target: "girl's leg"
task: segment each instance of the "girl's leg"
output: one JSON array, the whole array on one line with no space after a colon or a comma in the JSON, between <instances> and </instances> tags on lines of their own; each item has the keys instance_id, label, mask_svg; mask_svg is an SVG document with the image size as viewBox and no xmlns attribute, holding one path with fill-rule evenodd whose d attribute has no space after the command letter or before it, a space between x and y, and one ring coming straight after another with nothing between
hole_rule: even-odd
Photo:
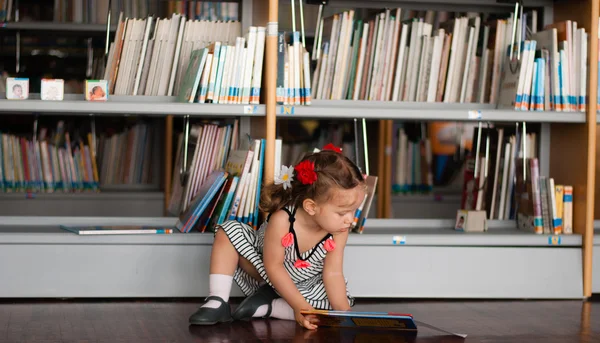
<instances>
[{"instance_id":1,"label":"girl's leg","mask_svg":"<svg viewBox=\"0 0 600 343\"><path fill-rule=\"evenodd\" d=\"M226 302L228 301L233 281L233 275L238 265L251 276L260 281L260 276L252 264L244 258L241 258L236 250L223 230L218 230L215 236L211 256L209 282L209 296L218 296ZM221 305L217 300L210 300L201 307L217 308Z\"/></svg>"}]
</instances>

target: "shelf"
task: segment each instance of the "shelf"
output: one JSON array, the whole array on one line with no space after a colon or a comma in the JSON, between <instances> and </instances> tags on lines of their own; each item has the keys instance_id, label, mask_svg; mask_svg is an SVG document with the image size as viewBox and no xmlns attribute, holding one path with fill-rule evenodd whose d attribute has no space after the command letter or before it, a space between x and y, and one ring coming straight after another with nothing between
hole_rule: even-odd
<instances>
[{"instance_id":1,"label":"shelf","mask_svg":"<svg viewBox=\"0 0 600 343\"><path fill-rule=\"evenodd\" d=\"M469 233L459 232L452 229L453 221L449 220L381 220L373 219L368 221L363 234L350 234L348 242L348 246L406 246L485 247L581 247L581 235L558 235L558 239L552 235L538 235L507 227L509 222L499 221L490 221L490 231L483 233ZM59 225L139 224L144 225L174 226L177 219L168 217L150 218L80 218L58 217L0 217L0 242L15 244L156 244L212 245L213 234L195 232L184 234L178 232L168 235L123 235L79 236L60 229ZM443 225L446 228L435 228Z\"/></svg>"},{"instance_id":2,"label":"shelf","mask_svg":"<svg viewBox=\"0 0 600 343\"><path fill-rule=\"evenodd\" d=\"M513 221L500 221L494 220L488 221L488 232L461 232L453 229L454 220L369 219L368 219L363 234L350 235L348 245L389 245L412 246L445 246L468 247L581 247L582 237L576 234L568 235L540 235L516 229Z\"/></svg>"},{"instance_id":3,"label":"shelf","mask_svg":"<svg viewBox=\"0 0 600 343\"><path fill-rule=\"evenodd\" d=\"M407 221L401 222L372 220L363 235L351 234L345 254L345 276L348 280L350 292L357 297L417 298L429 297L444 298L482 298L581 299L581 248L572 244L578 240L576 235L563 240L564 247L541 248L542 244L534 240L544 241L545 237L502 228L510 226L508 222L491 222L489 234L461 234L448 229L437 229L452 221ZM20 262L0 264L0 272L5 282L0 283L0 294L4 297L34 298L139 297L205 297L208 293L208 276L213 233L177 233L170 235L137 235L81 236L60 229L57 224L138 224L170 225L175 223L176 218L84 218L62 217L0 217L0 261L15 260ZM405 246L392 243L392 235L400 233L408 235ZM552 272L540 267L540 261L553 261ZM414 226L406 229L399 229L397 224ZM234 297L242 293L234 286ZM498 241L515 246L499 246ZM465 244L453 246L459 239Z\"/></svg>"},{"instance_id":4,"label":"shelf","mask_svg":"<svg viewBox=\"0 0 600 343\"><path fill-rule=\"evenodd\" d=\"M24 21L22 22L0 22L0 32L5 31L37 31L46 32L50 31L55 32L71 32L94 33L106 33L107 28L107 24L96 24L74 23L69 23L45 21L32 21L30 22ZM112 24L110 28L111 32L116 32L116 25Z\"/></svg>"},{"instance_id":5,"label":"shelf","mask_svg":"<svg viewBox=\"0 0 600 343\"><path fill-rule=\"evenodd\" d=\"M310 106L284 106L278 105L276 111L278 117L283 118L343 119L355 118L407 120L422 121L470 121L475 122L480 121L503 122L540 122L585 123L587 115L583 112L556 112L552 111L542 112L495 109L495 105L485 104L435 103L399 102L365 101L352 101L314 100Z\"/></svg>"},{"instance_id":6,"label":"shelf","mask_svg":"<svg viewBox=\"0 0 600 343\"><path fill-rule=\"evenodd\" d=\"M64 101L45 101L39 100L39 94L32 94L28 100L7 100L2 93L0 104L0 113L30 113L49 114L53 113L83 115L95 114L100 115L122 115L126 114L133 115L158 116L171 115L188 115L198 117L251 116L265 116L265 105L217 104L182 103L177 102L175 96L118 96L110 95L107 102L93 102L84 100L84 95L71 94L66 95Z\"/></svg>"},{"instance_id":7,"label":"shelf","mask_svg":"<svg viewBox=\"0 0 600 343\"><path fill-rule=\"evenodd\" d=\"M399 7L409 9L432 9L440 11L445 10L449 10L461 8L470 7L479 12L485 12L503 10L509 11L514 8L514 3L506 1L488 0L454 0L450 1L440 0L379 0L372 1L355 0L330 0L326 5L330 7L343 8L368 8L372 9L393 8ZM552 6L553 0L530 0L525 3L525 6L530 7Z\"/></svg>"},{"instance_id":8,"label":"shelf","mask_svg":"<svg viewBox=\"0 0 600 343\"><path fill-rule=\"evenodd\" d=\"M164 192L127 192L121 191L107 192L58 193L35 193L29 194L20 192L8 193L0 193L0 216L72 216L76 218L112 216L121 217L152 217L163 213L164 207Z\"/></svg>"}]
</instances>

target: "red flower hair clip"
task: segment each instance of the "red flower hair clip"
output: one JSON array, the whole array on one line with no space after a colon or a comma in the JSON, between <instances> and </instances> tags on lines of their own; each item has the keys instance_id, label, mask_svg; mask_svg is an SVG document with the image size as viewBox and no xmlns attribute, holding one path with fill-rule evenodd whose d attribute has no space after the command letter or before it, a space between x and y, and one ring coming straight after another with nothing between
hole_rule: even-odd
<instances>
[{"instance_id":1,"label":"red flower hair clip","mask_svg":"<svg viewBox=\"0 0 600 343\"><path fill-rule=\"evenodd\" d=\"M317 175L315 171L314 162L306 160L301 162L295 166L296 176L299 181L303 184L307 185L312 184L317 180Z\"/></svg>"},{"instance_id":2,"label":"red flower hair clip","mask_svg":"<svg viewBox=\"0 0 600 343\"><path fill-rule=\"evenodd\" d=\"M342 151L342 149L336 146L331 143L329 143L323 147L323 150L329 150L339 153L343 152Z\"/></svg>"}]
</instances>

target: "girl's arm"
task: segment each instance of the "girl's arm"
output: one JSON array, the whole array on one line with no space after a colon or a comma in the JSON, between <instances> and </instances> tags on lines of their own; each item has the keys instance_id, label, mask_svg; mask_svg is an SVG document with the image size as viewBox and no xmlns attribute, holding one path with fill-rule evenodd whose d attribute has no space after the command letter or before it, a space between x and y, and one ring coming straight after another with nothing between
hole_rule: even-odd
<instances>
[{"instance_id":1,"label":"girl's arm","mask_svg":"<svg viewBox=\"0 0 600 343\"><path fill-rule=\"evenodd\" d=\"M285 249L281 242L282 238L289 232L289 221L287 213L280 211L272 214L265 231L263 253L263 257L266 274L277 291L288 304L293 308L296 313L303 309L312 310L313 308L300 293L287 272L284 267L284 263Z\"/></svg>"},{"instance_id":2,"label":"girl's arm","mask_svg":"<svg viewBox=\"0 0 600 343\"><path fill-rule=\"evenodd\" d=\"M328 298L333 310L346 311L351 309L348 301L345 280L343 273L343 256L348 236L348 231L332 236L335 243L335 249L327 253L324 264L323 277L325 288Z\"/></svg>"}]
</instances>

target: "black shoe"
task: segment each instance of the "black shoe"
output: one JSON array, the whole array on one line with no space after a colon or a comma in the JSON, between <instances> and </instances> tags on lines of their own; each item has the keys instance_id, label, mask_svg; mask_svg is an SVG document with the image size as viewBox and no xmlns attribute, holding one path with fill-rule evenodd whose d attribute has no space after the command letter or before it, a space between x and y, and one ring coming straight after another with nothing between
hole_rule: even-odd
<instances>
[{"instance_id":1,"label":"black shoe","mask_svg":"<svg viewBox=\"0 0 600 343\"><path fill-rule=\"evenodd\" d=\"M273 300L280 297L275 291L269 284L265 284L258 288L256 292L252 295L243 300L233 313L231 317L235 320L249 320L260 306L267 305L268 309L266 315L262 318L267 318L270 316L272 308L271 304Z\"/></svg>"},{"instance_id":2,"label":"black shoe","mask_svg":"<svg viewBox=\"0 0 600 343\"><path fill-rule=\"evenodd\" d=\"M220 322L228 322L232 320L231 315L231 310L229 304L219 297L215 296L210 296L205 299L207 301L211 300L215 300L221 303L218 308L200 307L189 319L189 323L195 325L213 325Z\"/></svg>"}]
</instances>

